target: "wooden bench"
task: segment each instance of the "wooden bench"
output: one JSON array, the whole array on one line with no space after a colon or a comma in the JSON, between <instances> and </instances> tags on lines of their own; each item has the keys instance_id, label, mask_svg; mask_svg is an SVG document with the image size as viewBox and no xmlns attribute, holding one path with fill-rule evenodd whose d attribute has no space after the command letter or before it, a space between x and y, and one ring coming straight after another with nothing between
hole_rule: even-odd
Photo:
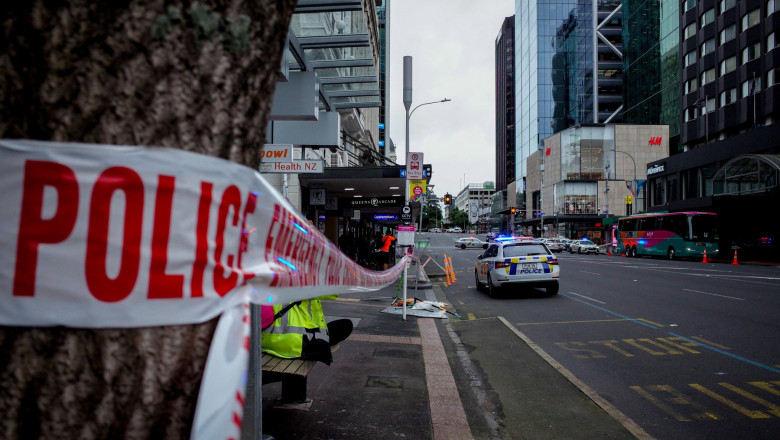
<instances>
[{"instance_id":1,"label":"wooden bench","mask_svg":"<svg viewBox=\"0 0 780 440\"><path fill-rule=\"evenodd\" d=\"M262 383L264 384L282 381L282 389L281 404L309 404L312 402L306 398L307 388L307 375L316 364L316 361L295 359L289 359L279 358L263 352L262 361Z\"/></svg>"}]
</instances>

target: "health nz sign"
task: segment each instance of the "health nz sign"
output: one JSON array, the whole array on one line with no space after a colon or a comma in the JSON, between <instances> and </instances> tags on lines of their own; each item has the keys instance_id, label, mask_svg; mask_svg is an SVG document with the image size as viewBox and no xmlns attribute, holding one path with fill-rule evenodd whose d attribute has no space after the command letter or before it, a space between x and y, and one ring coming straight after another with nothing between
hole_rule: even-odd
<instances>
[{"instance_id":1,"label":"health nz sign","mask_svg":"<svg viewBox=\"0 0 780 440\"><path fill-rule=\"evenodd\" d=\"M293 146L290 144L266 144L263 148L259 167L259 171L263 173L324 173L324 162L321 160L293 160Z\"/></svg>"}]
</instances>

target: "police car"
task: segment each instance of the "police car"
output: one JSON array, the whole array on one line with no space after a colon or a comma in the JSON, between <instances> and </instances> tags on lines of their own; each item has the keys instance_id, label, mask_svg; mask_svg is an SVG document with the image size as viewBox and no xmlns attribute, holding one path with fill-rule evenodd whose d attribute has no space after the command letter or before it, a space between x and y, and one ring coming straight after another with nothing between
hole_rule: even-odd
<instances>
[{"instance_id":1,"label":"police car","mask_svg":"<svg viewBox=\"0 0 780 440\"><path fill-rule=\"evenodd\" d=\"M458 239L455 243L455 247L460 249L473 248L482 248L487 249L488 243L482 241L476 238L472 237L462 238Z\"/></svg>"},{"instance_id":2,"label":"police car","mask_svg":"<svg viewBox=\"0 0 780 440\"><path fill-rule=\"evenodd\" d=\"M544 287L548 295L558 294L560 270L558 260L544 243L534 240L522 240L512 239L490 243L486 251L478 257L478 261L475 266L475 282L478 290L487 289L487 293L492 296L500 288L506 286L521 286Z\"/></svg>"}]
</instances>

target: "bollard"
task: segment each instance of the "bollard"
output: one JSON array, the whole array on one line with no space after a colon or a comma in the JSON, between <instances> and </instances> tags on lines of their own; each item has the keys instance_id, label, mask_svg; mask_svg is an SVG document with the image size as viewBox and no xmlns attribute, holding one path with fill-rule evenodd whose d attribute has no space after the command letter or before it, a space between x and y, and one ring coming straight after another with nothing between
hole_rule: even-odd
<instances>
[{"instance_id":1,"label":"bollard","mask_svg":"<svg viewBox=\"0 0 780 440\"><path fill-rule=\"evenodd\" d=\"M445 253L444 255L444 265L446 278L447 282L447 286L450 286L451 284L450 271L448 263L448 259Z\"/></svg>"},{"instance_id":2,"label":"bollard","mask_svg":"<svg viewBox=\"0 0 780 440\"><path fill-rule=\"evenodd\" d=\"M449 258L449 266L451 273L452 281L453 283L457 280L455 274L454 268L452 264L452 260L453 259Z\"/></svg>"}]
</instances>

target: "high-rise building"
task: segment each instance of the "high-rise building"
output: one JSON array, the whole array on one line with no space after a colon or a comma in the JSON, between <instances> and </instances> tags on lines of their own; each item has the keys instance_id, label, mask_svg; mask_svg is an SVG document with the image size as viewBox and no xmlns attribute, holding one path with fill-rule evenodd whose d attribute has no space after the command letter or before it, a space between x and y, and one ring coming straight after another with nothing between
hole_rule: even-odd
<instances>
[{"instance_id":1,"label":"high-rise building","mask_svg":"<svg viewBox=\"0 0 780 440\"><path fill-rule=\"evenodd\" d=\"M508 186L519 194L525 192L526 158L539 149L544 138L576 124L613 123L622 122L622 17L620 0L515 0L515 31L516 180Z\"/></svg>"},{"instance_id":2,"label":"high-rise building","mask_svg":"<svg viewBox=\"0 0 780 440\"><path fill-rule=\"evenodd\" d=\"M624 73L624 122L638 124L660 124L669 126L669 135L670 155L678 152L680 128L680 74L681 68L679 50L679 0L623 0L623 27L624 49L623 65Z\"/></svg>"},{"instance_id":3,"label":"high-rise building","mask_svg":"<svg viewBox=\"0 0 780 440\"><path fill-rule=\"evenodd\" d=\"M507 183L515 180L515 112L514 73L515 62L514 41L514 16L505 18L495 42L496 107L496 192L503 192L504 203L506 203L506 197Z\"/></svg>"}]
</instances>

